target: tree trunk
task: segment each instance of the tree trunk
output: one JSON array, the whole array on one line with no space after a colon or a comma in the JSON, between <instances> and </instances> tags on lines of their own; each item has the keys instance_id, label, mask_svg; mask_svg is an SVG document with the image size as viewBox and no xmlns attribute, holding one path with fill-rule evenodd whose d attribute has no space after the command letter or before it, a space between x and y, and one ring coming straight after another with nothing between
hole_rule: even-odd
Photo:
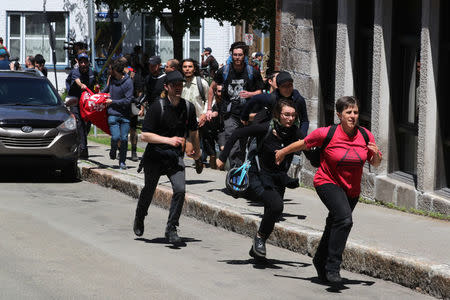
<instances>
[{"instance_id":1,"label":"tree trunk","mask_svg":"<svg viewBox=\"0 0 450 300\"><path fill-rule=\"evenodd\" d=\"M178 32L181 30L174 28L173 37L172 35L173 43L173 50L174 58L180 60L180 62L183 58L183 43L184 31L182 32Z\"/></svg>"}]
</instances>

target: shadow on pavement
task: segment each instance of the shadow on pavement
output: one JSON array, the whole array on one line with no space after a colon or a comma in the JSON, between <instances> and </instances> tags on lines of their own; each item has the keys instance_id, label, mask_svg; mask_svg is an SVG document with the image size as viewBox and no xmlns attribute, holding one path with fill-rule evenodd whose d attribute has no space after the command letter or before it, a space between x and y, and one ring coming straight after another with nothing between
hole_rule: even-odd
<instances>
[{"instance_id":1,"label":"shadow on pavement","mask_svg":"<svg viewBox=\"0 0 450 300\"><path fill-rule=\"evenodd\" d=\"M172 249L177 250L187 246L187 243L196 242L200 242L203 240L199 240L194 238L185 237L181 237L182 242L178 243L169 243L166 239L165 237L160 237L152 239L141 238L137 238L134 240L139 241L141 241L146 243L157 244L163 244L168 245L165 247Z\"/></svg>"},{"instance_id":2,"label":"shadow on pavement","mask_svg":"<svg viewBox=\"0 0 450 300\"><path fill-rule=\"evenodd\" d=\"M299 262L291 261L286 261L274 259L260 258L257 259L253 258L242 260L221 260L217 262L223 262L232 265L248 265L246 264L252 265L256 269L282 269L282 266L296 267L307 267L311 265L311 264Z\"/></svg>"},{"instance_id":3,"label":"shadow on pavement","mask_svg":"<svg viewBox=\"0 0 450 300\"><path fill-rule=\"evenodd\" d=\"M343 279L342 283L338 284L333 284L328 282L324 282L320 281L318 277L311 277L307 278L303 277L290 276L284 275L274 274L274 276L279 277L294 279L309 281L316 284L325 286L329 286L325 290L331 293L339 293L343 290L349 289L348 285L358 285L371 286L376 283L373 281L356 280L352 280L345 278L341 278Z\"/></svg>"},{"instance_id":4,"label":"shadow on pavement","mask_svg":"<svg viewBox=\"0 0 450 300\"><path fill-rule=\"evenodd\" d=\"M212 180L187 180L185 181L187 185L190 185L201 184L213 182Z\"/></svg>"},{"instance_id":5,"label":"shadow on pavement","mask_svg":"<svg viewBox=\"0 0 450 300\"><path fill-rule=\"evenodd\" d=\"M24 167L17 166L12 169L10 168L0 173L0 182L21 183L71 183L82 182L79 179L75 180L67 180L61 176L61 172L54 169L48 168Z\"/></svg>"}]
</instances>

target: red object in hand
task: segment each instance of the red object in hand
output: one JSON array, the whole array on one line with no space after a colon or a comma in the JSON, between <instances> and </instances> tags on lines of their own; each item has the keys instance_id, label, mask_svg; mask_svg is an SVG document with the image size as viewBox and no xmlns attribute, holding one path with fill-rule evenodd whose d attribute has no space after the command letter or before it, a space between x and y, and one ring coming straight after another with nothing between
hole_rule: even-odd
<instances>
[{"instance_id":1,"label":"red object in hand","mask_svg":"<svg viewBox=\"0 0 450 300\"><path fill-rule=\"evenodd\" d=\"M94 94L91 90L87 89L82 94L79 103L81 117L86 121L90 122L99 128L107 134L111 135L109 127L107 120L107 109L106 100L111 96L107 93L100 93Z\"/></svg>"}]
</instances>

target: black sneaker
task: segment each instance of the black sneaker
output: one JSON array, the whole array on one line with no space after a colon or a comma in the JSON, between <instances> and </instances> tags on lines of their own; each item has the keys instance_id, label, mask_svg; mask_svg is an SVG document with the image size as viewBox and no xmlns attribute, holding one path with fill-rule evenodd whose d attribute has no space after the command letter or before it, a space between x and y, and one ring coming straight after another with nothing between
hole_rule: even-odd
<instances>
[{"instance_id":1,"label":"black sneaker","mask_svg":"<svg viewBox=\"0 0 450 300\"><path fill-rule=\"evenodd\" d=\"M139 160L137 155L136 151L132 151L131 160L135 162L137 162Z\"/></svg>"},{"instance_id":2,"label":"black sneaker","mask_svg":"<svg viewBox=\"0 0 450 300\"><path fill-rule=\"evenodd\" d=\"M171 243L179 243L182 241L180 237L178 236L177 231L175 226L173 226L167 229L166 228L165 236L168 242Z\"/></svg>"},{"instance_id":3,"label":"black sneaker","mask_svg":"<svg viewBox=\"0 0 450 300\"><path fill-rule=\"evenodd\" d=\"M254 254L259 257L264 257L266 256L266 252L265 239L261 238L256 235L255 236L252 248Z\"/></svg>"},{"instance_id":4,"label":"black sneaker","mask_svg":"<svg viewBox=\"0 0 450 300\"><path fill-rule=\"evenodd\" d=\"M195 160L195 169L197 174L201 174L203 170L204 166L202 161L200 160L202 159L197 159L199 160Z\"/></svg>"},{"instance_id":5,"label":"black sneaker","mask_svg":"<svg viewBox=\"0 0 450 300\"><path fill-rule=\"evenodd\" d=\"M342 279L339 273L340 272L328 271L326 273L326 278L330 283L334 283L337 284L342 282Z\"/></svg>"},{"instance_id":6,"label":"black sneaker","mask_svg":"<svg viewBox=\"0 0 450 300\"><path fill-rule=\"evenodd\" d=\"M313 264L317 272L319 280L323 282L327 282L326 274L325 265L321 262L315 256L313 259Z\"/></svg>"},{"instance_id":7,"label":"black sneaker","mask_svg":"<svg viewBox=\"0 0 450 300\"><path fill-rule=\"evenodd\" d=\"M115 150L111 149L109 153L109 156L111 160L115 160L117 156L117 150Z\"/></svg>"},{"instance_id":8,"label":"black sneaker","mask_svg":"<svg viewBox=\"0 0 450 300\"><path fill-rule=\"evenodd\" d=\"M133 229L136 236L142 236L144 232L144 219L136 216L134 220L134 224Z\"/></svg>"},{"instance_id":9,"label":"black sneaker","mask_svg":"<svg viewBox=\"0 0 450 300\"><path fill-rule=\"evenodd\" d=\"M88 160L87 159L89 158L88 151L87 149L84 149L80 150L79 154L79 158L82 159Z\"/></svg>"}]
</instances>

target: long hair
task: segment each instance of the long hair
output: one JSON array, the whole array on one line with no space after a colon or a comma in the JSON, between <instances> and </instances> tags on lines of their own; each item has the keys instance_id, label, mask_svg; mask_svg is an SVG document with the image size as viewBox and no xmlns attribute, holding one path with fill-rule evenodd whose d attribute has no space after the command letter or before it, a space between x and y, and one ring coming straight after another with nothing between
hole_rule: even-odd
<instances>
[{"instance_id":1,"label":"long hair","mask_svg":"<svg viewBox=\"0 0 450 300\"><path fill-rule=\"evenodd\" d=\"M185 62L189 62L193 63L194 67L194 76L200 76L200 70L199 65L197 61L191 58L185 58L187 59L183 59L180 64L181 69L181 71L184 63Z\"/></svg>"}]
</instances>

